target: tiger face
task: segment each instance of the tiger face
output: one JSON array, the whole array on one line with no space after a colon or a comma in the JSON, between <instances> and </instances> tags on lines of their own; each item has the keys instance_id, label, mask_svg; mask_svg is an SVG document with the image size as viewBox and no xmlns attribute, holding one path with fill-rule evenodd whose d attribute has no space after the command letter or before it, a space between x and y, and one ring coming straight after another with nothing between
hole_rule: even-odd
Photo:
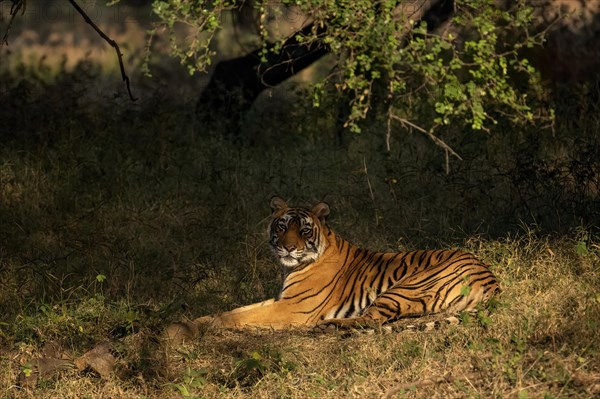
<instances>
[{"instance_id":1,"label":"tiger face","mask_svg":"<svg viewBox=\"0 0 600 399\"><path fill-rule=\"evenodd\" d=\"M327 246L327 241L324 235L323 230L325 219L329 212L329 206L323 202L317 204L310 210L302 208L289 208L286 202L281 197L272 197L271 206L273 212L269 230L270 244L278 261L283 268L290 270L305 266L316 261L323 253Z\"/></svg>"}]
</instances>

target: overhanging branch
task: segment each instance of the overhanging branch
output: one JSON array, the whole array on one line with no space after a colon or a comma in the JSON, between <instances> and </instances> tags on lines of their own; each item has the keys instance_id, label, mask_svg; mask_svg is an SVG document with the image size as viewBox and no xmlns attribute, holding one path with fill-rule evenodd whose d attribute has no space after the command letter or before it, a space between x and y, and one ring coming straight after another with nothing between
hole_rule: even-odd
<instances>
[{"instance_id":1,"label":"overhanging branch","mask_svg":"<svg viewBox=\"0 0 600 399\"><path fill-rule=\"evenodd\" d=\"M395 120L399 122L404 128L409 129L414 129L424 134L430 138L434 143L445 151L445 170L447 175L449 172L449 155L451 155L462 161L462 157L457 153L444 141L435 135L433 133L433 128L428 131L412 122L406 119L393 114L390 109L388 112L387 136L386 139L387 146L387 150L390 151L391 122L391 120Z\"/></svg>"},{"instance_id":2,"label":"overhanging branch","mask_svg":"<svg viewBox=\"0 0 600 399\"><path fill-rule=\"evenodd\" d=\"M0 50L4 45L8 45L8 36L14 20L18 12L22 8L22 15L24 14L26 7L26 0L14 0L9 13L10 19L8 23L7 28L3 37L1 42L0 40Z\"/></svg>"},{"instance_id":3,"label":"overhanging branch","mask_svg":"<svg viewBox=\"0 0 600 399\"><path fill-rule=\"evenodd\" d=\"M79 5L73 0L68 0L69 2L83 18L87 23L91 25L94 30L110 45L115 49L118 58L120 69L121 75L123 80L126 84L127 90L131 101L136 101L137 99L132 94L130 86L130 81L128 75L126 74L122 58L122 54L120 49L118 45L114 40L109 37L96 25Z\"/></svg>"}]
</instances>

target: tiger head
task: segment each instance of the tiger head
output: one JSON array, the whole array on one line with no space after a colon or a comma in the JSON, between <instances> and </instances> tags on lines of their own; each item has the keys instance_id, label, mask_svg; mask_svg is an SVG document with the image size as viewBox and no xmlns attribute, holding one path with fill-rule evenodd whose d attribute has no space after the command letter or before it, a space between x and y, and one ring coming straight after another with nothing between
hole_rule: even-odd
<instances>
[{"instance_id":1,"label":"tiger head","mask_svg":"<svg viewBox=\"0 0 600 399\"><path fill-rule=\"evenodd\" d=\"M312 209L298 208L290 208L281 197L272 197L270 205L273 212L269 229L270 243L277 259L284 270L291 270L305 266L316 261L324 252L328 244L325 234L325 220L329 213L329 206L323 202L316 204Z\"/></svg>"}]
</instances>

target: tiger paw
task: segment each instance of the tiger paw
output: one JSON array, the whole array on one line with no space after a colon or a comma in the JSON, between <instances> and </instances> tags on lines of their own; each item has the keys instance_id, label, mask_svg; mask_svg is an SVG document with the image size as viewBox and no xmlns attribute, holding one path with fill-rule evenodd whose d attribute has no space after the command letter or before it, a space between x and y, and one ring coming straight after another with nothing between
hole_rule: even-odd
<instances>
[{"instance_id":1,"label":"tiger paw","mask_svg":"<svg viewBox=\"0 0 600 399\"><path fill-rule=\"evenodd\" d=\"M204 316L194 319L194 323L198 325L202 325L211 324L215 321L215 317L211 316Z\"/></svg>"},{"instance_id":2,"label":"tiger paw","mask_svg":"<svg viewBox=\"0 0 600 399\"><path fill-rule=\"evenodd\" d=\"M334 323L329 322L326 322L318 324L316 326L312 328L312 332L317 333L330 333L335 332L338 330L338 326Z\"/></svg>"},{"instance_id":3,"label":"tiger paw","mask_svg":"<svg viewBox=\"0 0 600 399\"><path fill-rule=\"evenodd\" d=\"M177 346L184 342L193 340L198 337L199 333L198 327L195 322L187 321L181 321L172 323L165 329L164 334L165 339L170 345Z\"/></svg>"}]
</instances>

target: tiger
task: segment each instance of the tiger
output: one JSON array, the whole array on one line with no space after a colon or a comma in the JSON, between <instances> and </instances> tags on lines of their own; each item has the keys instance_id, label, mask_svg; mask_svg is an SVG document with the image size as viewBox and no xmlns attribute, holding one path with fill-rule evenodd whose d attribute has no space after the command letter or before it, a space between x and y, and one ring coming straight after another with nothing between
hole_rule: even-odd
<instances>
[{"instance_id":1,"label":"tiger","mask_svg":"<svg viewBox=\"0 0 600 399\"><path fill-rule=\"evenodd\" d=\"M326 223L331 208L323 201L310 208L290 207L283 198L276 196L269 201L272 213L268 230L270 246L282 272L282 285L277 297L219 314L201 317L193 321L195 328L202 324L228 328L258 327L278 330L296 327L308 327L315 331L327 332L332 330L382 326L404 318L453 313L471 310L490 299L499 289L498 281L487 265L470 253L458 249L418 250L403 252L379 252L362 249L337 235Z\"/></svg>"}]
</instances>

